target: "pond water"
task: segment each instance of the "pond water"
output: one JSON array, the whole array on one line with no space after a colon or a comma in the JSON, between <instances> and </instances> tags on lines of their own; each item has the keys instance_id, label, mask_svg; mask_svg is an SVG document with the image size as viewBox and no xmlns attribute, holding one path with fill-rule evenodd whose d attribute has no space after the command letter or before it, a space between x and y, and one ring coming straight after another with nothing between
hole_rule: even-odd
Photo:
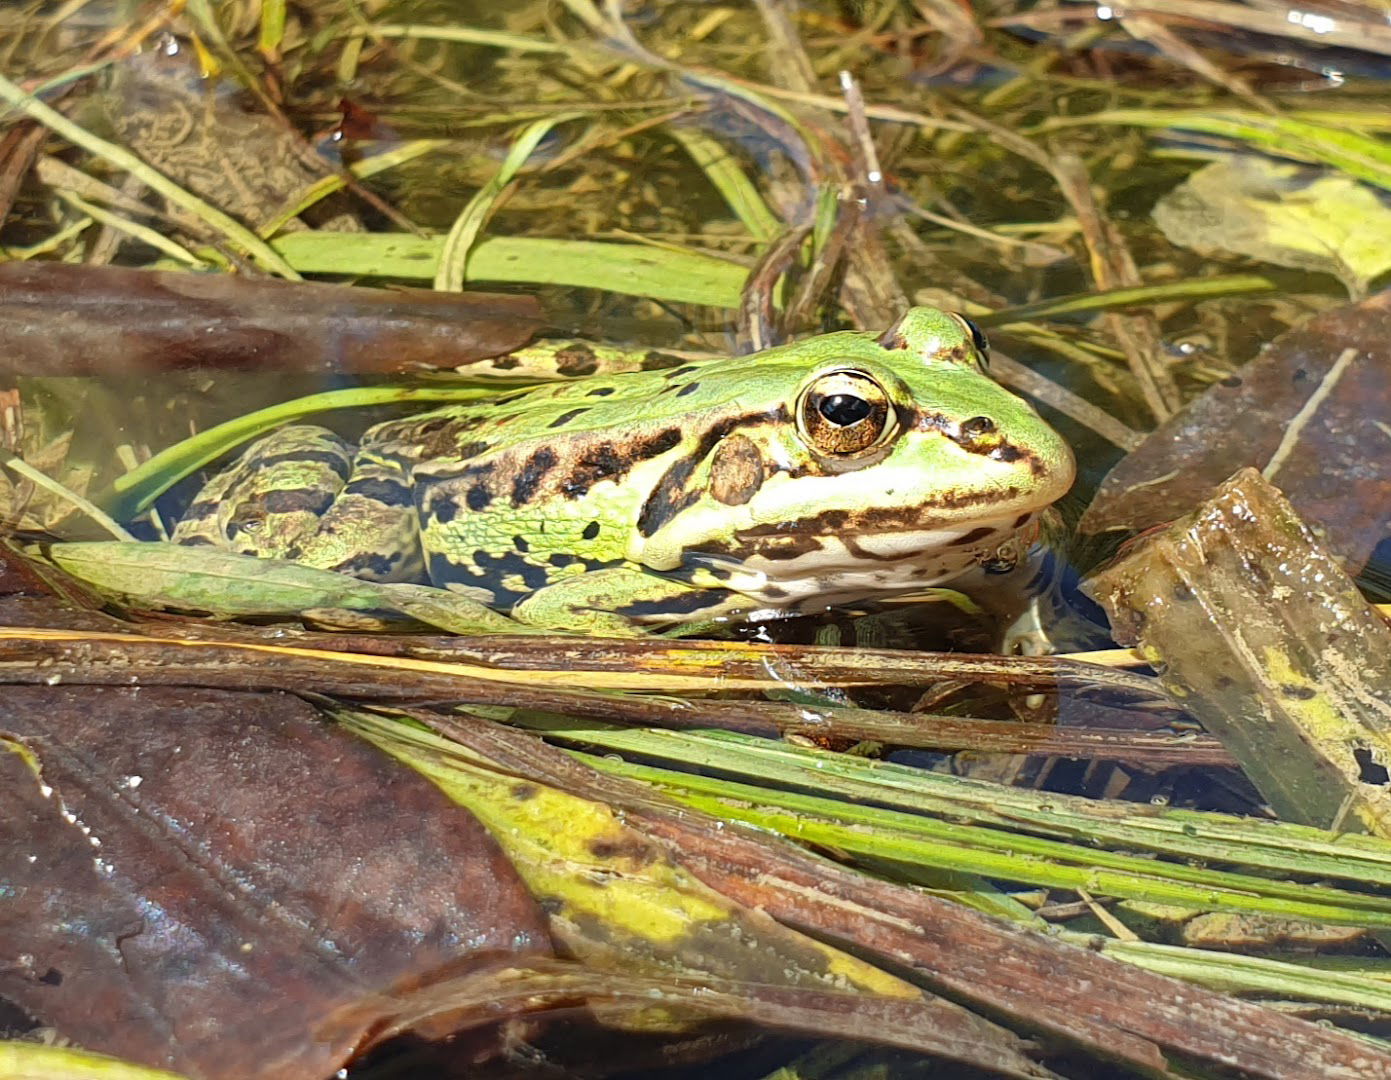
<instances>
[{"instance_id":1,"label":"pond water","mask_svg":"<svg viewBox=\"0 0 1391 1080\"><path fill-rule=\"evenodd\" d=\"M527 632L647 628L776 647L746 654L561 642L545 664L567 688L617 695L623 724L689 727L662 708L708 709L744 735L631 745L602 726L551 730L555 744L679 773L874 806L899 818L851 817L883 847L808 827L796 803L780 818L744 791L680 790L687 804L801 839L898 886L919 886L1016 922L1136 945L1133 962L1161 967L1163 949L1189 953L1167 971L1253 993L1256 979L1197 971L1231 949L1284 965L1269 996L1384 1038L1390 13L1383 3L519 0L11 4L0 10L0 520L19 543L111 540L111 530L423 583L492 611L441 611L436 600L238 601L114 584L115 548L53 561L121 599L107 611L273 616L314 630L491 629L497 612ZM901 1049L711 1037L627 1015L633 1074L913 1075L934 1065ZM1010 1048L1066 1076L1123 1076L1144 1056L1102 1063L1105 1038L1024 1014L983 992L986 1012L1021 1031L1047 1031L1042 1052ZM888 650L1082 654L1116 670L902 659ZM1247 836L1250 848L1223 847L1233 818L1371 836L1341 868L1311 832ZM1234 1041L1234 1062L1257 1076L1321 1073L1343 1051L1300 1042L1272 1065ZM1104 831L1106 815L1144 814L1212 841L1206 849ZM262 446L241 481L205 487L253 439L291 420L333 429ZM553 728L560 706L474 701L488 717ZM763 766L740 738L781 732L794 756ZM470 643L468 657L518 671L536 652ZM990 831L904 839L920 817ZM1177 1059L1207 1065L1217 1054L1145 1033ZM1142 860L1178 876L1148 885Z\"/></svg>"}]
</instances>

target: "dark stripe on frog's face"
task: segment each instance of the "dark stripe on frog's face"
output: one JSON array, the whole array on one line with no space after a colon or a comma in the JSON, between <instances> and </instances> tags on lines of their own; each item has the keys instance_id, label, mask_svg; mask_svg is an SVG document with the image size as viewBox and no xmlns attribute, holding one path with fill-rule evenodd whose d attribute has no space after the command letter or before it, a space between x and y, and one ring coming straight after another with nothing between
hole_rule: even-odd
<instances>
[{"instance_id":1,"label":"dark stripe on frog's face","mask_svg":"<svg viewBox=\"0 0 1391 1080\"><path fill-rule=\"evenodd\" d=\"M834 536L847 545L852 544L856 536L933 528L923 517L924 507L897 508L870 508L859 510L830 509L805 518L760 525L738 530L728 541L711 541L700 545L701 551L730 557L736 560L758 557L777 561L794 559L821 549L820 536ZM998 491L944 492L935 495L932 503L945 509L967 506L984 508L993 502L1015 500L1022 494L1012 486Z\"/></svg>"},{"instance_id":2,"label":"dark stripe on frog's face","mask_svg":"<svg viewBox=\"0 0 1391 1080\"><path fill-rule=\"evenodd\" d=\"M703 489L691 487L690 481L697 467L725 437L738 430L788 421L789 413L781 407L774 410L729 417L709 427L691 452L673 462L654 487L643 507L636 522L637 532L648 539L699 499ZM743 501L752 496L751 490Z\"/></svg>"},{"instance_id":3,"label":"dark stripe on frog's face","mask_svg":"<svg viewBox=\"0 0 1391 1080\"><path fill-rule=\"evenodd\" d=\"M668 428L654 435L638 437L629 442L613 440L586 449L578 458L573 467L560 485L561 492L572 499L584 496L593 485L603 480L616 480L625 475L632 466L670 451L680 444L681 434L678 428Z\"/></svg>"},{"instance_id":4,"label":"dark stripe on frog's face","mask_svg":"<svg viewBox=\"0 0 1391 1080\"><path fill-rule=\"evenodd\" d=\"M937 431L967 452L1009 464L1025 461L1034 476L1043 476L1049 468L1039 455L1033 451L1008 441L997 432L994 420L984 415L958 422L942 414L900 408L900 421L904 427L924 431Z\"/></svg>"},{"instance_id":5,"label":"dark stripe on frog's face","mask_svg":"<svg viewBox=\"0 0 1391 1080\"><path fill-rule=\"evenodd\" d=\"M511 493L511 502L514 507L523 507L531 501L542 482L559 461L553 449L543 447L532 454L522 469L514 478Z\"/></svg>"}]
</instances>

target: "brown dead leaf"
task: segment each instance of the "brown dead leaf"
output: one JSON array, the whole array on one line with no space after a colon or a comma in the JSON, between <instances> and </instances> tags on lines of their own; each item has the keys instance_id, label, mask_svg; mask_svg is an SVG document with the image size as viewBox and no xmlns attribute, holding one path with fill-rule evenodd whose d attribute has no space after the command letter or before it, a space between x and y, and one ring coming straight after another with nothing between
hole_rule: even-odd
<instances>
[{"instance_id":1,"label":"brown dead leaf","mask_svg":"<svg viewBox=\"0 0 1391 1080\"><path fill-rule=\"evenodd\" d=\"M545 956L551 947L542 915L485 829L423 779L350 735L321 723L311 707L286 694L231 693L180 688L134 689L7 686L0 707L0 845L0 879L8 886L0 913L0 994L80 1045L199 1078L297 1078L329 1075L372 1037L376 1015L346 1026L334 1015L389 991L509 958Z\"/></svg>"},{"instance_id":2,"label":"brown dead leaf","mask_svg":"<svg viewBox=\"0 0 1391 1080\"><path fill-rule=\"evenodd\" d=\"M541 307L534 298L516 295L371 289L244 277L32 262L0 264L0 334L7 346L0 358L0 374L105 376L195 368L286 373L394 373L459 366L507 353L525 345L542 325Z\"/></svg>"}]
</instances>

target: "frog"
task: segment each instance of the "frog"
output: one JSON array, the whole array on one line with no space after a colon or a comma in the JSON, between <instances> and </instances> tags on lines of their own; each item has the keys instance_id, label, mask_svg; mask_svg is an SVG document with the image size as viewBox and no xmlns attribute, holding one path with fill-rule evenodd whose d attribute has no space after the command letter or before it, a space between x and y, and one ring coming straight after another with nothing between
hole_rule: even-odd
<instances>
[{"instance_id":1,"label":"frog","mask_svg":"<svg viewBox=\"0 0 1391 1080\"><path fill-rule=\"evenodd\" d=\"M1076 469L1069 445L1028 402L1005 389L988 373L988 343L978 327L960 314L915 306L882 332L847 330L816 336L749 355L688 360L647 353L626 368L583 344L551 349L564 378L515 386L486 400L454 404L372 425L355 445L318 424L295 424L266 435L198 493L170 539L337 571L372 581L428 585L464 596L530 630L632 635L807 613L909 594L1013 568L1036 540L1041 515L1071 487Z\"/></svg>"}]
</instances>

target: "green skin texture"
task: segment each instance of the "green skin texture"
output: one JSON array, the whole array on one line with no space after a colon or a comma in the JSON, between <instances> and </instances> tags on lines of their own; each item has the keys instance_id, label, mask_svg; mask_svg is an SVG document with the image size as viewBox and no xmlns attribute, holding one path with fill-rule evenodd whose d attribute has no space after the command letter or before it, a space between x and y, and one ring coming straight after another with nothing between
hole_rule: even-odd
<instances>
[{"instance_id":1,"label":"green skin texture","mask_svg":"<svg viewBox=\"0 0 1391 1080\"><path fill-rule=\"evenodd\" d=\"M884 334L842 331L747 356L615 374L567 356L571 378L378 425L367 432L356 454L324 429L300 426L273 433L204 490L174 534L178 543L206 543L382 580L428 580L532 627L611 633L695 625L765 609L815 610L823 601L892 595L959 578L1033 535L1034 516L1066 492L1075 475L1071 450L1029 405L988 378L966 323L934 308L913 308ZM822 419L817 402L848 388L878 408L849 448L833 441L843 429ZM314 459L327 439L343 461L333 469ZM340 475L351 460L352 480L342 489Z\"/></svg>"}]
</instances>

